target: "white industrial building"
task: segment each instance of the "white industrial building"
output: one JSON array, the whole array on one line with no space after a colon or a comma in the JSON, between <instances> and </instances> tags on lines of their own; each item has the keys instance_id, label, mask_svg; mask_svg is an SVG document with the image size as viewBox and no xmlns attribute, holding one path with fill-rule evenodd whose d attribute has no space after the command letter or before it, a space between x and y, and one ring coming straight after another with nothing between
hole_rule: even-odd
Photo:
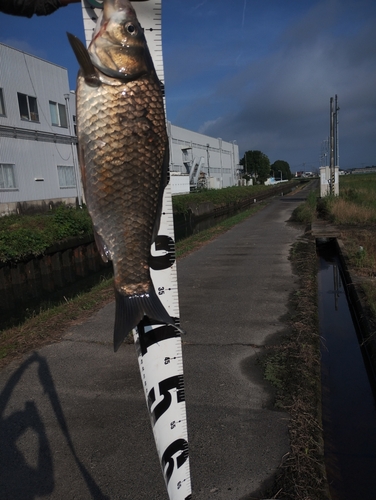
<instances>
[{"instance_id":1,"label":"white industrial building","mask_svg":"<svg viewBox=\"0 0 376 500\"><path fill-rule=\"evenodd\" d=\"M72 133L71 113L67 112L70 94L67 70L63 68L0 43L0 213L8 213L25 210L34 206L50 205L62 200L72 203L81 195L77 178L77 170L76 139Z\"/></svg>"},{"instance_id":2,"label":"white industrial building","mask_svg":"<svg viewBox=\"0 0 376 500\"><path fill-rule=\"evenodd\" d=\"M172 190L173 194L178 192L179 181L175 179L178 175L188 177L185 181L185 192L189 191L189 184L191 187L206 187L210 189L219 189L230 186L235 185L237 178L237 171L239 168L239 149L235 141L231 142L226 142L219 138L214 138L195 132L169 124L170 150L170 169L172 173ZM180 181L182 186L184 181Z\"/></svg>"},{"instance_id":3,"label":"white industrial building","mask_svg":"<svg viewBox=\"0 0 376 500\"><path fill-rule=\"evenodd\" d=\"M81 202L82 192L78 165L75 129L75 94L69 90L68 73L66 69L21 51L0 43L0 214L22 212L34 208L49 207L62 201L72 204ZM172 194L189 192L192 187L203 186L215 189L235 185L239 160L239 150L235 141L227 142L168 124L171 154L170 159Z\"/></svg>"}]
</instances>

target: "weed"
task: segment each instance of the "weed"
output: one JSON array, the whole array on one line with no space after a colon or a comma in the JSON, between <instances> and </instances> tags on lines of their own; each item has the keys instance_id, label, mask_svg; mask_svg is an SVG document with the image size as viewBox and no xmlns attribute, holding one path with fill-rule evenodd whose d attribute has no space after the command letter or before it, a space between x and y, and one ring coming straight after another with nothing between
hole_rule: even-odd
<instances>
[{"instance_id":1,"label":"weed","mask_svg":"<svg viewBox=\"0 0 376 500\"><path fill-rule=\"evenodd\" d=\"M186 213L192 205L198 205L202 203L211 203L215 206L220 206L228 204L240 202L248 198L257 198L260 194L271 190L274 186L257 185L252 186L242 186L230 187L222 189L207 189L200 192L176 196L173 197L173 207L175 213Z\"/></svg>"},{"instance_id":2,"label":"weed","mask_svg":"<svg viewBox=\"0 0 376 500\"><path fill-rule=\"evenodd\" d=\"M92 225L90 217L86 209L76 209L68 207L62 204L55 209L50 213L34 215L15 215L5 216L0 218L0 262L18 261L30 256L37 256L42 254L52 245L67 238L80 236L92 233Z\"/></svg>"},{"instance_id":3,"label":"weed","mask_svg":"<svg viewBox=\"0 0 376 500\"><path fill-rule=\"evenodd\" d=\"M376 318L376 286L375 279L371 280L373 281L365 281L362 285L367 297L367 303L374 318Z\"/></svg>"},{"instance_id":4,"label":"weed","mask_svg":"<svg viewBox=\"0 0 376 500\"><path fill-rule=\"evenodd\" d=\"M339 196L331 196L323 198L318 205L318 210L322 217L339 225L345 225L372 224L376 223L376 174L368 174L364 175L353 175L340 177Z\"/></svg>"},{"instance_id":5,"label":"weed","mask_svg":"<svg viewBox=\"0 0 376 500\"><path fill-rule=\"evenodd\" d=\"M316 216L317 208L317 192L311 191L308 196L306 201L298 206L294 211L292 215L292 220L299 223L303 224L307 224L311 223L315 220Z\"/></svg>"},{"instance_id":6,"label":"weed","mask_svg":"<svg viewBox=\"0 0 376 500\"><path fill-rule=\"evenodd\" d=\"M329 214L330 220L334 222L335 224L362 225L376 222L376 209L366 205L353 202L355 201L350 201L345 198L338 198L333 200L330 206L330 210Z\"/></svg>"},{"instance_id":7,"label":"weed","mask_svg":"<svg viewBox=\"0 0 376 500\"><path fill-rule=\"evenodd\" d=\"M264 361L264 376L276 387L276 407L289 412L290 416L289 434L290 438L290 452L286 455L277 475L275 489L269 496L278 493L278 498L301 500L325 500L329 498L324 464L321 422L321 388L316 278L316 257L314 241L306 239L296 243L290 257L300 280L299 290L292 298L291 309L295 312L290 324L291 333L287 335L281 344L271 347Z\"/></svg>"}]
</instances>

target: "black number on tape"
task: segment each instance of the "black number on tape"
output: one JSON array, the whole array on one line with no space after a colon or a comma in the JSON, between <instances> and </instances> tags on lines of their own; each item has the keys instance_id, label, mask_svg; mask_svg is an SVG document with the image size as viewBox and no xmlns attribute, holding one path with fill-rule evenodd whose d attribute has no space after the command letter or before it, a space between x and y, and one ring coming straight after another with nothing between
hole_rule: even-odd
<instances>
[{"instance_id":1,"label":"black number on tape","mask_svg":"<svg viewBox=\"0 0 376 500\"><path fill-rule=\"evenodd\" d=\"M153 410L151 409L156 400L155 390L153 387L149 392L147 401L150 414L153 426L159 418L168 410L171 405L172 400L172 396L170 391L176 389L177 402L179 403L185 401L184 385L183 376L181 375L177 375L161 381L158 385L160 396L164 398L157 404Z\"/></svg>"},{"instance_id":2,"label":"black number on tape","mask_svg":"<svg viewBox=\"0 0 376 500\"><path fill-rule=\"evenodd\" d=\"M176 464L177 468L180 468L186 461L188 457L188 444L186 440L182 439L178 439L170 445L168 447L163 454L162 459L162 469L163 469L167 485L170 480L174 470ZM174 458L174 455L177 455L180 451L180 454Z\"/></svg>"},{"instance_id":3,"label":"black number on tape","mask_svg":"<svg viewBox=\"0 0 376 500\"><path fill-rule=\"evenodd\" d=\"M163 235L158 235L155 241L155 247L156 251L161 251L163 250L167 252L166 254L159 256L150 256L149 262L149 266L154 270L158 271L170 268L174 264L175 260L175 242L171 237Z\"/></svg>"},{"instance_id":4,"label":"black number on tape","mask_svg":"<svg viewBox=\"0 0 376 500\"><path fill-rule=\"evenodd\" d=\"M143 357L146 354L149 347L153 345L172 338L180 337L180 333L173 326L167 325L162 325L158 328L154 328L148 331L145 331L145 327L152 324L156 325L156 322L151 322L148 318L144 317L144 319L140 322L138 326L139 336L139 345L136 346L140 352Z\"/></svg>"}]
</instances>

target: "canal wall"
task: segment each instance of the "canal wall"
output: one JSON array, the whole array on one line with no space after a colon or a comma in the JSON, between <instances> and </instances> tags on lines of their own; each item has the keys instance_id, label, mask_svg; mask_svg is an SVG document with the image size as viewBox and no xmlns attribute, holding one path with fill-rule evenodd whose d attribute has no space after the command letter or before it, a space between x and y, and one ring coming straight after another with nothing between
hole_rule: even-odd
<instances>
[{"instance_id":1,"label":"canal wall","mask_svg":"<svg viewBox=\"0 0 376 500\"><path fill-rule=\"evenodd\" d=\"M293 184L281 184L269 189L266 191L245 199L234 202L221 204L220 206L216 206L213 202L196 203L195 202L188 204L188 209L185 213L174 212L174 225L176 242L213 225L219 220L226 217L245 210L255 204L267 199L277 196L285 195L297 188L297 183Z\"/></svg>"},{"instance_id":2,"label":"canal wall","mask_svg":"<svg viewBox=\"0 0 376 500\"><path fill-rule=\"evenodd\" d=\"M103 263L92 236L86 236L79 238L72 238L51 247L41 256L17 262L0 263L0 326L10 318L24 314L26 309L37 310L43 302L49 302L63 299L73 295L98 282L105 276L110 276L112 269L111 263ZM246 209L253 204L271 197L287 193L292 190L291 186L279 185L255 197L236 202L216 206L212 203L208 202L198 204L192 203L185 214L174 213L174 221L176 240L182 239L206 227L205 224L213 225L220 217L225 217Z\"/></svg>"},{"instance_id":3,"label":"canal wall","mask_svg":"<svg viewBox=\"0 0 376 500\"><path fill-rule=\"evenodd\" d=\"M356 275L355 271L351 267L344 243L341 239L341 232L339 228L325 221L319 220L313 223L311 229L311 233L317 240L324 239L331 239L335 241L339 260L342 267L346 289L347 296L353 310L354 319L357 323L361 338L359 343L362 343L368 358L369 368L374 372L376 381L376 337L375 333L376 325L371 323L372 314L368 307L362 285L362 277Z\"/></svg>"},{"instance_id":4,"label":"canal wall","mask_svg":"<svg viewBox=\"0 0 376 500\"><path fill-rule=\"evenodd\" d=\"M72 295L99 281L101 276L108 275L111 271L111 264L107 264L102 261L92 237L88 236L82 238L74 238L53 246L46 251L44 255L26 260L21 262L0 264L0 312L1 324L14 316L22 316L21 311L28 309L38 309L41 303L62 299Z\"/></svg>"},{"instance_id":5,"label":"canal wall","mask_svg":"<svg viewBox=\"0 0 376 500\"><path fill-rule=\"evenodd\" d=\"M349 300L354 310L355 321L357 321L359 330L361 337L360 342L362 343L368 357L369 367L373 372L376 381L376 348L375 325L372 326L370 319L372 315L370 311L368 311L368 306L365 299L365 295L362 288L361 279L357 277L351 269L345 247L341 239L335 239L338 250L338 254L343 270Z\"/></svg>"}]
</instances>

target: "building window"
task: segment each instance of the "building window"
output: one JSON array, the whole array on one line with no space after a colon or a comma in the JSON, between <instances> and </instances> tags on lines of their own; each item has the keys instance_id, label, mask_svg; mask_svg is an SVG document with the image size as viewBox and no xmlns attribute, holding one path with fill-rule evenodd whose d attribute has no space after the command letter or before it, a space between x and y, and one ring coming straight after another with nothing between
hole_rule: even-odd
<instances>
[{"instance_id":1,"label":"building window","mask_svg":"<svg viewBox=\"0 0 376 500\"><path fill-rule=\"evenodd\" d=\"M37 103L37 99L34 97L19 93L18 94L18 99L21 119L29 121L39 122L39 117Z\"/></svg>"},{"instance_id":2,"label":"building window","mask_svg":"<svg viewBox=\"0 0 376 500\"><path fill-rule=\"evenodd\" d=\"M66 109L65 105L50 101L49 102L51 119L52 125L62 127L64 128L68 128Z\"/></svg>"},{"instance_id":3,"label":"building window","mask_svg":"<svg viewBox=\"0 0 376 500\"><path fill-rule=\"evenodd\" d=\"M72 166L58 166L57 168L58 172L59 186L61 188L75 188L76 186L76 180L75 176L74 167Z\"/></svg>"},{"instance_id":4,"label":"building window","mask_svg":"<svg viewBox=\"0 0 376 500\"><path fill-rule=\"evenodd\" d=\"M5 109L4 98L3 94L3 90L4 89L0 88L0 116L6 116Z\"/></svg>"},{"instance_id":5,"label":"building window","mask_svg":"<svg viewBox=\"0 0 376 500\"><path fill-rule=\"evenodd\" d=\"M15 189L17 189L16 183L15 179L14 166L13 164L6 164L1 163L0 166L0 190Z\"/></svg>"}]
</instances>

